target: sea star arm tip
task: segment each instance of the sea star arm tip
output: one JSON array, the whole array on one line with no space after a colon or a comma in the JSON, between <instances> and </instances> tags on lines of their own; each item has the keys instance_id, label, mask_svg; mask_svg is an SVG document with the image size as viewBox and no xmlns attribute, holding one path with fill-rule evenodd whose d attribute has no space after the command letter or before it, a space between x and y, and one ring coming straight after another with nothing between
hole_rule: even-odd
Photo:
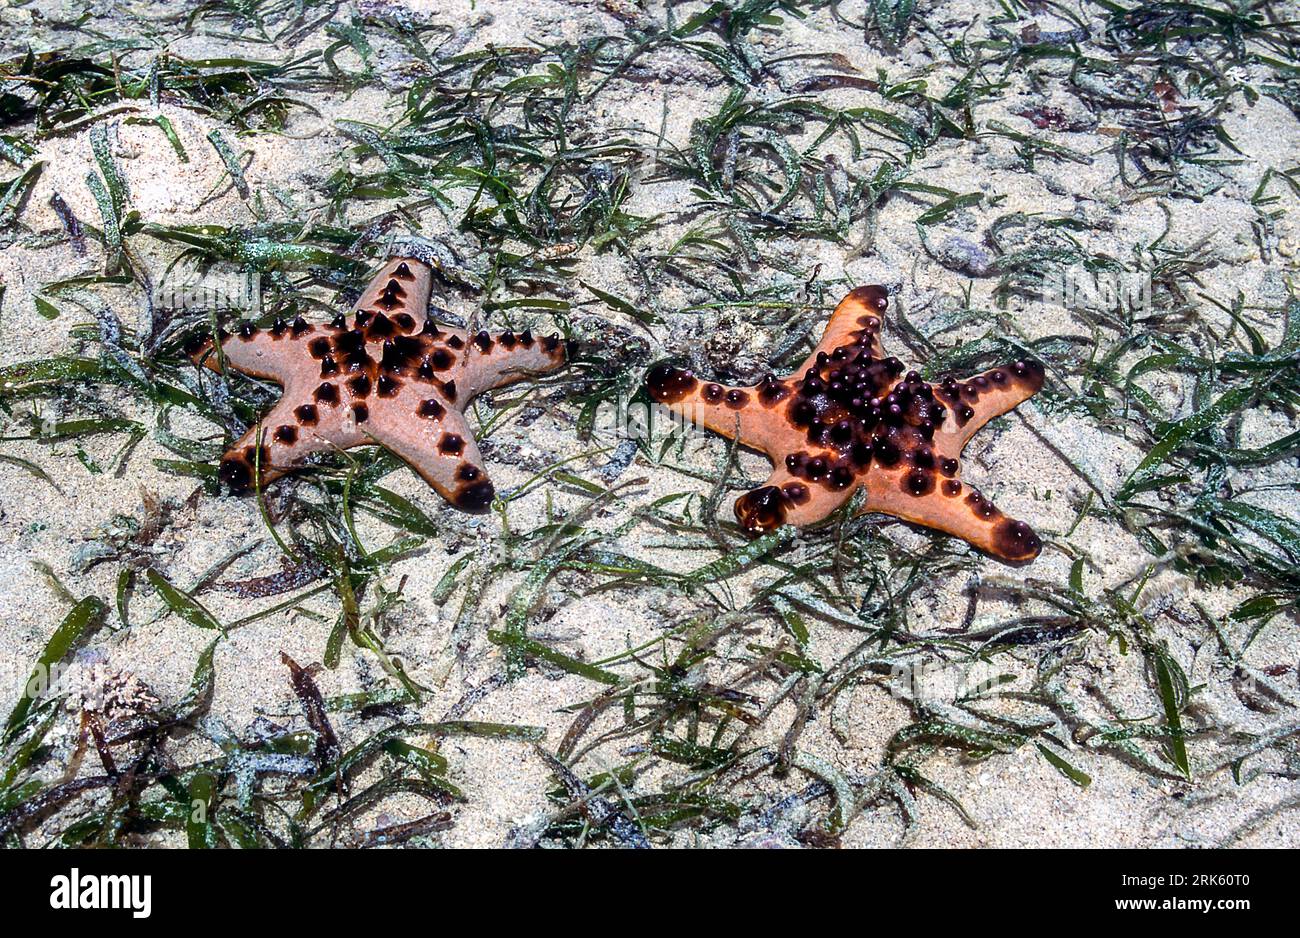
<instances>
[{"instance_id":1,"label":"sea star arm tip","mask_svg":"<svg viewBox=\"0 0 1300 938\"><path fill-rule=\"evenodd\" d=\"M702 426L754 448L775 456L781 445L779 429L780 421L774 419L776 405L790 395L788 383L769 375L753 386L736 387L700 380L690 371L662 363L649 370L645 383L647 391L652 399L695 425Z\"/></svg>"},{"instance_id":2,"label":"sea star arm tip","mask_svg":"<svg viewBox=\"0 0 1300 938\"><path fill-rule=\"evenodd\" d=\"M494 334L482 330L469 338L463 370L464 379L470 398L481 391L514 383L530 376L552 372L562 367L568 359L568 347L558 334L536 337L526 329L519 333L509 330Z\"/></svg>"},{"instance_id":3,"label":"sea star arm tip","mask_svg":"<svg viewBox=\"0 0 1300 938\"><path fill-rule=\"evenodd\" d=\"M797 373L802 373L822 361L819 356L831 357L838 348L864 344L875 358L885 358L881 335L883 318L888 308L888 292L883 285L868 285L856 288L846 295L835 308L816 347Z\"/></svg>"},{"instance_id":4,"label":"sea star arm tip","mask_svg":"<svg viewBox=\"0 0 1300 938\"><path fill-rule=\"evenodd\" d=\"M1041 390L1045 381L1045 370L1042 364L1032 359L1024 359L962 380L947 378L934 387L936 397L948 407L948 414L941 432L955 448L954 456L989 421L1009 411Z\"/></svg>"},{"instance_id":5,"label":"sea star arm tip","mask_svg":"<svg viewBox=\"0 0 1300 938\"><path fill-rule=\"evenodd\" d=\"M982 551L1009 562L1027 562L1038 556L1042 547L1042 541L1027 523L1004 515L986 496L955 478L937 480L933 474L899 468L892 471L879 471L869 476L863 512L881 512L959 537Z\"/></svg>"},{"instance_id":6,"label":"sea star arm tip","mask_svg":"<svg viewBox=\"0 0 1300 938\"><path fill-rule=\"evenodd\" d=\"M852 488L835 489L816 484L811 485L782 468L776 469L764 485L738 497L734 505L734 511L738 522L743 529L754 534L766 532L785 524L800 526L814 523L827 517L843 504L853 492Z\"/></svg>"},{"instance_id":7,"label":"sea star arm tip","mask_svg":"<svg viewBox=\"0 0 1300 938\"><path fill-rule=\"evenodd\" d=\"M373 439L405 461L443 497L463 510L478 513L487 509L495 497L495 489L487 473L483 459L463 414L451 407L425 408L420 411L426 419L416 423L401 418L402 410L381 412L370 431Z\"/></svg>"}]
</instances>

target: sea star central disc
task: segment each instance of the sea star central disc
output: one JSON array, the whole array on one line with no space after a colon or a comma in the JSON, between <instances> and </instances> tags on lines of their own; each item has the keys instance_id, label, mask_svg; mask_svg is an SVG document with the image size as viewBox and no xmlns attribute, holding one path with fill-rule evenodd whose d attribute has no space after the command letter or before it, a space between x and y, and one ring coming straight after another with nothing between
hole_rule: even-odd
<instances>
[{"instance_id":1,"label":"sea star central disc","mask_svg":"<svg viewBox=\"0 0 1300 938\"><path fill-rule=\"evenodd\" d=\"M233 335L222 333L219 356L210 339L199 338L190 350L193 359L221 372L224 364L252 376L272 380L284 386L282 398L260 424L241 437L221 460L220 478L238 493L253 486L255 466L266 483L299 465L312 452L379 443L403 458L446 499L466 510L484 511L495 495L463 411L478 393L563 366L566 350L558 335L537 339L528 331L474 334L439 327L427 313L432 281L431 267L415 257L393 257L372 280L353 310L351 324L342 313L327 325L312 325L301 318L263 330L244 320Z\"/></svg>"},{"instance_id":2,"label":"sea star central disc","mask_svg":"<svg viewBox=\"0 0 1300 938\"><path fill-rule=\"evenodd\" d=\"M1027 359L963 380L949 378L932 385L885 353L879 335L888 300L884 286L861 286L839 303L816 350L793 375L782 379L769 375L752 387L735 388L701 380L689 372L660 364L647 375L650 397L695 422L767 454L776 466L767 484L737 498L734 511L742 527L755 533L786 523L807 524L824 519L861 487L867 491L863 512L880 512L950 533L995 556L1010 561L1031 561L1041 550L1041 540L1026 523L1004 516L989 500L959 480L960 453L977 430L1040 390L1045 374L1041 364Z\"/></svg>"}]
</instances>

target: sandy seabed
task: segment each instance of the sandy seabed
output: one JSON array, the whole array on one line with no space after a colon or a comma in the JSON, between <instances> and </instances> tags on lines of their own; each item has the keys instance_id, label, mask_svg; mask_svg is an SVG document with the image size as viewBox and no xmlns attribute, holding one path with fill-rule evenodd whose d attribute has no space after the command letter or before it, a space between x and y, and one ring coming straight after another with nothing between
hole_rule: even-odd
<instances>
[{"instance_id":1,"label":"sandy seabed","mask_svg":"<svg viewBox=\"0 0 1300 938\"><path fill-rule=\"evenodd\" d=\"M978 760L944 747L924 758L924 775L954 796L970 817L919 788L906 812L893 798L869 802L837 837L842 846L1185 846L1298 846L1296 783L1297 623L1293 613L1274 617L1244 653L1243 664L1275 676L1283 697L1260 705L1221 658L1207 620L1221 623L1239 643L1249 631L1224 618L1253 592L1249 584L1208 586L1152 556L1112 514L1080 511L1090 492L1115 493L1150 446L1085 413L1030 401L977 436L964 456L966 478L1042 533L1049 546L1029 568L978 558L906 596L910 632L955 637L1049 608L1001 595L1003 583L1067 584L1075 558L1085 558L1085 592L1142 589L1136 610L1195 687L1187 725L1217 727L1214 738L1190 737L1191 781L1156 773L1115 752L1061 740L1060 753L1091 781L1080 787L1029 742ZM1086 251L1126 260L1154 242L1196 254L1199 295L1257 310L1284 308L1300 245L1295 191L1279 185L1266 257L1254 235L1256 189L1266 169L1290 170L1300 146L1298 117L1276 97L1237 98L1217 116L1234 145L1198 199L1146 197L1121 172L1107 125L1064 88L1014 70L977 112L980 128L1000 123L1084 155L1084 159L1025 158L1014 139L994 134L937 141L911 163L912 180L981 196L920 235L916 219L934 200L913 192L885 199L841 241L778 236L760 243L764 263L735 265L761 288L809 279L887 285L897 311L925 333L961 307L994 309L998 276L986 233L995 219L1016 213L1078 219ZM70 603L57 587L106 599L107 621L73 656L82 672L34 776L48 782L99 771L92 753L72 767L83 685L111 678L125 686L123 707L181 699L212 634L169 612L146 586L136 588L126 629L113 605L121 563L102 562L96 548L153 504L166 516L143 563L186 585L234 551L243 551L219 579L230 582L276 573L280 556L253 499L203 493L196 478L161 470L154 460L177 458L158 438L153 405L106 387L103 411L141 422L152 431L123 454L121 434L24 441L34 422L60 420L66 400L18 401L7 410L4 453L45 470L48 484L19 462L0 461L0 677L13 700ZM784 673L748 677L742 689L767 716L746 735L745 749L774 753L797 718L799 761L787 772L737 773L724 790L747 809L737 821L679 826L654 838L677 846L796 845L812 820L830 811L830 795L809 795L823 765L860 786L883 766L889 741L918 714L878 676L808 710ZM501 651L486 636L527 580L526 569L490 579L474 617L454 635L460 594L440 603L434 587L461 557L481 571L500 550L500 519L450 510L412 473L401 469L384 483L433 517L439 533L378 578L404 598L384 619L384 646L428 692L402 719L436 721L504 668ZM42 169L0 253L0 367L96 348L73 330L91 320L70 302L50 320L29 298L44 284L102 272L105 252L92 236L79 251L50 201L57 192L75 217L98 227L100 215L85 177L96 169L90 123L38 139ZM377 77L351 90L310 90L282 133L233 135L247 185L277 217L328 219L327 178L339 168L373 169L379 159L354 152L346 121L383 126L399 119L410 74L400 49L376 46ZM194 108L144 99L109 117L111 151L138 216L148 224L246 226L255 220L208 136L220 123ZM690 353L698 366L749 371L784 337L734 311L681 312L701 298L679 277L645 285L622 254L579 249L556 294L647 344L650 358ZM780 100L800 77L829 70L947 87L965 72L946 60L939 37L987 35L994 7L957 0L920 4L926 27L892 52L820 7L748 35L756 56L775 65L750 92L758 100ZM694 615L724 617L775 574L761 563L729 578L712 602L662 586L596 591L575 574L555 578L530 620L529 635L580 661L597 662L636 647L654 665L666 654L657 641ZM328 591L230 632L214 651L215 687L205 720L241 735L264 723L305 727L281 654L303 664L321 662L339 607ZM553 771L528 742L455 735L438 746L466 800L451 809L455 823L421 842L473 848L517 842L557 809ZM447 56L495 47L575 43L664 21L662 3L454 2L356 5L360 16L408 15L441 27ZM717 112L733 89L705 61L668 49L576 110L583 132L635 128L663 149L689 150L692 120ZM631 484L587 521L612 550L683 573L718 555L675 548L661 529L629 523L635 511L676 492L709 493L727 442L702 435L680 457L698 478L639 456L616 477ZM485 455L499 491L509 491L561 459L587 480L602 479L617 440L604 431L581 443L573 404L552 393L494 427ZM1063 688L1091 714L1150 723L1162 711L1143 658L1099 629L1074 636ZM551 752L600 686L543 662L480 697L459 718L543 728ZM289 50L230 36L231 24L204 21L192 32L150 3L99 10L98 30L121 36L152 22L152 41L191 59L238 53L273 60L335 41L318 28ZM623 210L660 221L638 251L664 250L690 228L691 186L642 166ZM1029 686L1043 664L1041 647L1003 649L966 673L934 672L930 717L956 713L973 678ZM68 43L55 26L99 5L37 2L0 11L4 56ZM586 777L637 759L633 794L682 781L693 769L649 756L645 735L595 746L574 770ZM721 685L786 633L770 613L727 632L691 679ZM1256 505L1290 518L1300 517L1295 458L1230 472ZM1026 340L1089 333L1070 309L1014 296L1002 314ZM337 667L314 672L326 698L374 690L389 680L374 657L348 643ZM548 484L511 503L508 524L518 533L586 503L581 489ZM423 235L450 243L471 270L486 271L491 258L435 204L417 207ZM394 795L354 819L338 841L428 814L421 798ZM1178 371L1155 371L1141 383L1175 420L1194 410L1192 382ZM857 649L864 632L813 620L806 656L834 663ZM248 599L213 588L198 597L216 619L229 623L287 598ZM1252 410L1243 434L1256 447L1294 431L1294 415ZM128 331L143 329L149 311L138 290L100 291ZM182 407L168 411L168 433L220 442L221 428ZM137 263L158 276L180 248L139 235L129 243ZM828 108L888 107L878 93L848 86L814 92ZM52 840L95 801L48 815L23 835L28 846ZM169 756L183 765L218 753L208 733L178 733ZM649 326L595 299L589 287L668 312ZM345 712L332 715L345 749L381 727L376 718ZM1221 758L1235 744L1277 734L1238 779ZM448 287L434 301L467 322L479 316L483 297ZM389 525L358 512L355 534L373 549L394 540ZM891 523L873 533L919 553L933 536ZM935 341L946 348L983 337L988 322L955 327ZM362 225L388 204L346 205L334 225ZM1258 312L1251 322L1270 346L1281 341L1283 318ZM151 122L158 111L168 116L189 159L184 163ZM914 364L898 318L884 331L888 349ZM846 172L867 173L880 154L838 155ZM766 477L766 461L742 451L738 469L751 480ZM140 837L143 845L181 843L185 833L164 828ZM1198 301L1196 314L1227 328L1227 312ZM1016 701L993 694L988 711L1015 715ZM1102 11L1084 6L1083 19L1100 36ZM1067 393L1084 393L1081 377L1057 375ZM623 719L617 707L598 718L602 732ZM472 192L460 189L449 214L465 208ZM861 20L861 3L843 3L840 13ZM1042 30L1067 27L1043 10ZM1160 745L1140 743L1157 763Z\"/></svg>"}]
</instances>

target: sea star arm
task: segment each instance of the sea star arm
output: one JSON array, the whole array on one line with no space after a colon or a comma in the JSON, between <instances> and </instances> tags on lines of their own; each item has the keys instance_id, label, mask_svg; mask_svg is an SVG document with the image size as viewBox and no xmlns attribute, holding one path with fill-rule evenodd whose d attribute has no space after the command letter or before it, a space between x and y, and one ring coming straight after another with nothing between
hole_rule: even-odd
<instances>
[{"instance_id":1,"label":"sea star arm","mask_svg":"<svg viewBox=\"0 0 1300 938\"><path fill-rule=\"evenodd\" d=\"M838 347L851 346L858 341L864 331L869 335L868 349L875 358L884 358L884 353L880 333L884 313L888 305L887 292L883 286L869 285L856 288L843 298L834 311L817 346L795 374L802 374L817 364L819 355L831 356Z\"/></svg>"},{"instance_id":2,"label":"sea star arm","mask_svg":"<svg viewBox=\"0 0 1300 938\"><path fill-rule=\"evenodd\" d=\"M879 336L883 314L888 304L886 291L880 285L856 288L838 304L817 347L791 378L782 380L769 375L753 387L732 387L714 382L702 382L691 372L665 365L654 368L647 376L647 390L652 398L690 421L765 452L777 459L784 457L786 430L776 405L790 395L792 386L810 370L835 360L836 350L858 344L879 358L883 353Z\"/></svg>"},{"instance_id":3,"label":"sea star arm","mask_svg":"<svg viewBox=\"0 0 1300 938\"><path fill-rule=\"evenodd\" d=\"M355 445L360 440L355 427L341 407L324 405L307 397L305 402L287 393L258 425L252 427L223 454L219 469L219 477L235 493L249 492L260 472L260 483L265 485L301 464L312 453ZM260 455L255 446L259 432L262 444Z\"/></svg>"},{"instance_id":4,"label":"sea star arm","mask_svg":"<svg viewBox=\"0 0 1300 938\"><path fill-rule=\"evenodd\" d=\"M508 331L492 334L482 330L468 340L460 380L468 400L484 390L512 384L533 375L553 371L561 367L566 359L566 348L558 335L534 337L529 329L519 333Z\"/></svg>"},{"instance_id":5,"label":"sea star arm","mask_svg":"<svg viewBox=\"0 0 1300 938\"><path fill-rule=\"evenodd\" d=\"M961 381L949 378L934 386L935 397L948 407L947 416L936 434L937 448L955 457L977 431L994 418L1009 411L1041 389L1046 377L1041 363L1028 360L993 369Z\"/></svg>"},{"instance_id":6,"label":"sea star arm","mask_svg":"<svg viewBox=\"0 0 1300 938\"><path fill-rule=\"evenodd\" d=\"M464 415L452 405L443 394L423 388L421 394L403 389L395 409L378 411L366 430L371 439L387 448L406 462L442 496L465 511L485 511L495 496L494 487L487 474L482 457ZM415 415L415 419L405 419L406 412Z\"/></svg>"},{"instance_id":7,"label":"sea star arm","mask_svg":"<svg viewBox=\"0 0 1300 938\"><path fill-rule=\"evenodd\" d=\"M335 361L341 356L327 341L319 355L312 344L313 338L331 338L346 330L345 318L339 317L329 327L310 325L300 318L289 324L278 322L268 329L258 329L249 319L241 322L234 333L222 336L220 357L208 340L191 349L192 359L220 372L222 359L240 372L286 385L294 377L308 378L319 369L326 358ZM372 279L354 307L358 328L364 327L369 338L376 339L399 332L410 333L426 321L431 285L431 271L427 264L412 258L395 257L389 260ZM310 357L290 354L288 350L304 344L310 351Z\"/></svg>"},{"instance_id":8,"label":"sea star arm","mask_svg":"<svg viewBox=\"0 0 1300 938\"><path fill-rule=\"evenodd\" d=\"M714 382L702 382L689 371L666 365L658 365L647 374L646 387L651 398L695 425L702 426L777 458L783 447L782 421L777 419L775 404L789 396L788 383L769 376L753 387L733 387Z\"/></svg>"},{"instance_id":9,"label":"sea star arm","mask_svg":"<svg viewBox=\"0 0 1300 938\"><path fill-rule=\"evenodd\" d=\"M235 332L227 334L222 330L220 355L215 349L210 337L204 335L196 336L193 345L188 348L192 360L214 371L223 372L223 365L254 377L286 384L301 364L285 352L288 344L286 336L296 340L321 330L298 318L290 325L278 321L271 329L259 329L249 320L240 321Z\"/></svg>"},{"instance_id":10,"label":"sea star arm","mask_svg":"<svg viewBox=\"0 0 1300 938\"><path fill-rule=\"evenodd\" d=\"M371 280L354 307L354 312L367 311L375 315L382 314L394 322L401 332L410 332L426 321L432 284L432 271L428 264L413 258L397 256L389 259Z\"/></svg>"},{"instance_id":11,"label":"sea star arm","mask_svg":"<svg viewBox=\"0 0 1300 938\"><path fill-rule=\"evenodd\" d=\"M1027 523L1006 516L988 499L956 478L935 479L935 474L901 466L891 469L873 467L866 480L867 497L862 512L882 512L960 537L976 547L1007 561L1020 562L1031 560L1041 551L1041 541Z\"/></svg>"},{"instance_id":12,"label":"sea star arm","mask_svg":"<svg viewBox=\"0 0 1300 938\"><path fill-rule=\"evenodd\" d=\"M735 502L734 509L739 524L746 530L752 532L768 531L783 524L808 525L824 519L841 506L853 492L853 487L831 488L818 484L810 484L792 474L783 466L778 466L764 485L740 496Z\"/></svg>"}]
</instances>

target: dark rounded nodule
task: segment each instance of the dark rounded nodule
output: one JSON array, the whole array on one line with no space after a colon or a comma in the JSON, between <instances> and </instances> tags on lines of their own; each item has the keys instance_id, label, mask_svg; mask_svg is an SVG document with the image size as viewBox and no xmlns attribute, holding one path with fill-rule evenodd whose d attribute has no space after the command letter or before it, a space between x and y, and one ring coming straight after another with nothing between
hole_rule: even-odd
<instances>
[{"instance_id":1,"label":"dark rounded nodule","mask_svg":"<svg viewBox=\"0 0 1300 938\"><path fill-rule=\"evenodd\" d=\"M204 328L193 333L186 338L183 344L183 350L185 354L192 357L197 355L210 341L210 332Z\"/></svg>"},{"instance_id":2,"label":"dark rounded nodule","mask_svg":"<svg viewBox=\"0 0 1300 938\"><path fill-rule=\"evenodd\" d=\"M1045 369L1042 363L1033 359L1030 359L1014 363L1010 369L1013 375L1023 384L1035 393L1043 387L1045 380Z\"/></svg>"},{"instance_id":3,"label":"dark rounded nodule","mask_svg":"<svg viewBox=\"0 0 1300 938\"><path fill-rule=\"evenodd\" d=\"M860 302L865 306L877 312L884 312L888 306L888 291L883 285L869 285L856 288L847 295Z\"/></svg>"},{"instance_id":4,"label":"dark rounded nodule","mask_svg":"<svg viewBox=\"0 0 1300 938\"><path fill-rule=\"evenodd\" d=\"M219 469L219 478L230 490L234 494L246 494L252 487L253 478L251 467L241 458L233 458L222 459Z\"/></svg>"},{"instance_id":5,"label":"dark rounded nodule","mask_svg":"<svg viewBox=\"0 0 1300 938\"><path fill-rule=\"evenodd\" d=\"M1026 522L1009 519L1004 519L995 526L993 533L993 545L996 552L1003 559L1014 562L1027 562L1037 557L1042 550L1042 541Z\"/></svg>"},{"instance_id":6,"label":"dark rounded nodule","mask_svg":"<svg viewBox=\"0 0 1300 938\"><path fill-rule=\"evenodd\" d=\"M479 513L486 511L495 497L494 485L489 480L485 480L465 487L455 494L454 502L458 507L468 512Z\"/></svg>"},{"instance_id":7,"label":"dark rounded nodule","mask_svg":"<svg viewBox=\"0 0 1300 938\"><path fill-rule=\"evenodd\" d=\"M664 364L660 364L651 369L646 378L647 390L653 399L661 403L673 403L679 401L695 390L699 382L690 372Z\"/></svg>"},{"instance_id":8,"label":"dark rounded nodule","mask_svg":"<svg viewBox=\"0 0 1300 938\"><path fill-rule=\"evenodd\" d=\"M784 523L786 516L786 507L781 489L769 485L754 490L739 497L735 503L735 514L741 526L747 531L754 533L769 531Z\"/></svg>"}]
</instances>

